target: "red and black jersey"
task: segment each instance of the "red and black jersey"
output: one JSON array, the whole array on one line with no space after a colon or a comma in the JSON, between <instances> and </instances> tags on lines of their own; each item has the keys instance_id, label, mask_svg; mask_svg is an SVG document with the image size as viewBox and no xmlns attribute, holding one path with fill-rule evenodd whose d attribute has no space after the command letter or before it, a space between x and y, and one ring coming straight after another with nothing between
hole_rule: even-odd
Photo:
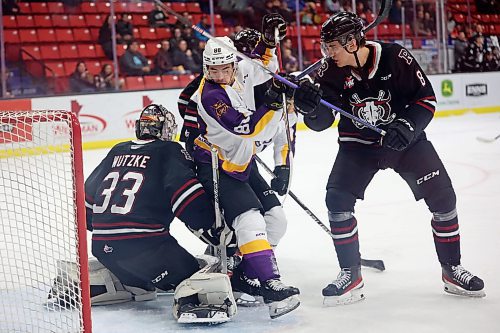
<instances>
[{"instance_id":1,"label":"red and black jersey","mask_svg":"<svg viewBox=\"0 0 500 333\"><path fill-rule=\"evenodd\" d=\"M88 229L93 231L93 240L118 240L158 236L167 234L172 221L176 216L194 230L209 229L215 221L213 205L196 176L194 170L194 163L191 157L179 143L156 140L139 140L121 143L112 148L105 158L86 180L85 185L87 220Z\"/></svg>"},{"instance_id":2,"label":"red and black jersey","mask_svg":"<svg viewBox=\"0 0 500 333\"><path fill-rule=\"evenodd\" d=\"M375 126L383 128L396 119L401 118L411 120L415 125L417 133L421 133L432 119L436 104L436 98L430 82L417 62L408 50L397 44L373 42L367 42L366 46L369 50L369 57L360 72L348 66L339 68L331 58L325 61L318 71L315 80L323 90L323 99L338 107ZM339 125L339 143L379 146L380 135L362 124L341 115ZM332 110L322 106L315 111L315 117L305 117L305 122L307 126L315 130L322 130L330 126L333 122Z\"/></svg>"}]
</instances>

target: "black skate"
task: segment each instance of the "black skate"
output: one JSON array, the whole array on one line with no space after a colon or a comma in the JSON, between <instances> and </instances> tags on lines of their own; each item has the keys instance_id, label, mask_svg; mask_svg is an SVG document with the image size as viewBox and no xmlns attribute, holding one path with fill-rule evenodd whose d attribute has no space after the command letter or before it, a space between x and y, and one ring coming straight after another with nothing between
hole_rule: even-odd
<instances>
[{"instance_id":1,"label":"black skate","mask_svg":"<svg viewBox=\"0 0 500 333\"><path fill-rule=\"evenodd\" d=\"M290 312L297 308L301 304L298 296L300 293L299 289L294 287L284 285L280 279L271 279L264 282L261 288L261 292L265 302L269 307L269 313L271 318L274 319Z\"/></svg>"},{"instance_id":2,"label":"black skate","mask_svg":"<svg viewBox=\"0 0 500 333\"><path fill-rule=\"evenodd\" d=\"M240 268L235 268L232 274L231 279L231 283L235 299L237 305L249 307L262 305L263 301L261 291L261 286L260 282L256 279L252 279L248 278Z\"/></svg>"},{"instance_id":3,"label":"black skate","mask_svg":"<svg viewBox=\"0 0 500 333\"><path fill-rule=\"evenodd\" d=\"M360 301L365 298L362 289L364 285L361 273L361 267L359 266L348 268L343 268L338 275L336 280L323 289L322 293L324 297L324 306L330 306L345 305Z\"/></svg>"},{"instance_id":4,"label":"black skate","mask_svg":"<svg viewBox=\"0 0 500 333\"><path fill-rule=\"evenodd\" d=\"M455 266L447 264L442 264L442 280L444 283L444 290L451 294L463 296L476 297L485 297L484 288L484 284L483 280L469 272L460 265Z\"/></svg>"}]
</instances>

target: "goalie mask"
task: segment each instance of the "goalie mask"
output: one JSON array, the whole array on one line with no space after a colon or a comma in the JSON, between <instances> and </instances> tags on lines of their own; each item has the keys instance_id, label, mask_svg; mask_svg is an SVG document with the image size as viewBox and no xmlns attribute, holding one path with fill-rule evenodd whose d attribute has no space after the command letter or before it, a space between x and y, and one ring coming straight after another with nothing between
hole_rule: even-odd
<instances>
[{"instance_id":1,"label":"goalie mask","mask_svg":"<svg viewBox=\"0 0 500 333\"><path fill-rule=\"evenodd\" d=\"M347 45L353 40L356 40L358 48L365 42L364 25L363 20L353 13L349 12L341 12L332 16L322 24L320 35L321 43L321 50L324 57L328 56L326 44L337 40L341 46L347 49Z\"/></svg>"},{"instance_id":2,"label":"goalie mask","mask_svg":"<svg viewBox=\"0 0 500 333\"><path fill-rule=\"evenodd\" d=\"M143 109L139 118L135 124L136 137L143 140L154 139L159 139L163 141L173 141L177 132L177 126L174 115L161 105L157 104L150 104Z\"/></svg>"},{"instance_id":3,"label":"goalie mask","mask_svg":"<svg viewBox=\"0 0 500 333\"><path fill-rule=\"evenodd\" d=\"M211 70L210 71L210 66L216 66L232 64L232 68L220 71L218 74L224 76L225 80L217 79L218 83L225 84L231 84L234 78L237 68L237 62L236 55L230 50L222 46L211 38L207 43L203 52L203 75L209 80L215 81L216 79ZM234 49L233 41L229 37L225 36L223 37L216 37L216 39Z\"/></svg>"},{"instance_id":4,"label":"goalie mask","mask_svg":"<svg viewBox=\"0 0 500 333\"><path fill-rule=\"evenodd\" d=\"M256 45L260 38L261 33L254 29L249 28L242 30L235 35L234 40L234 45L237 50L247 55L251 55Z\"/></svg>"}]
</instances>

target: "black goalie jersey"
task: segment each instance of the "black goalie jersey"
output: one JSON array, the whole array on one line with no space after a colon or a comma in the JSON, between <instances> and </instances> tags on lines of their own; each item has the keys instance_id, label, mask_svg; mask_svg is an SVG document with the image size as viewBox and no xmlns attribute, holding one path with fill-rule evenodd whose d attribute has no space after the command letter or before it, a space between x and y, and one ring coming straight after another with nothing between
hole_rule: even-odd
<instances>
[{"instance_id":1,"label":"black goalie jersey","mask_svg":"<svg viewBox=\"0 0 500 333\"><path fill-rule=\"evenodd\" d=\"M431 120L435 111L436 99L432 86L423 71L409 51L397 44L391 44L367 41L366 45L370 51L367 61L363 68L363 74L357 72L350 67L339 68L332 59L328 59L318 71L315 82L320 84L323 91L323 99L373 125L382 128L396 119L401 118L409 119L415 124L417 133L422 132ZM360 123L341 115L339 126L339 144L359 144L379 147L380 135ZM314 113L317 117L305 118L306 125L315 130L322 130L332 125L334 120L333 111L321 106ZM365 80L360 80L363 75Z\"/></svg>"},{"instance_id":2,"label":"black goalie jersey","mask_svg":"<svg viewBox=\"0 0 500 333\"><path fill-rule=\"evenodd\" d=\"M193 162L190 156L178 143L155 140L148 141L138 140L121 143L112 148L106 157L87 179L85 185L87 220L87 228L93 231L93 240L119 240L155 237L168 234L170 224L175 216L194 229L209 229L215 221L214 210L211 202L195 175Z\"/></svg>"}]
</instances>

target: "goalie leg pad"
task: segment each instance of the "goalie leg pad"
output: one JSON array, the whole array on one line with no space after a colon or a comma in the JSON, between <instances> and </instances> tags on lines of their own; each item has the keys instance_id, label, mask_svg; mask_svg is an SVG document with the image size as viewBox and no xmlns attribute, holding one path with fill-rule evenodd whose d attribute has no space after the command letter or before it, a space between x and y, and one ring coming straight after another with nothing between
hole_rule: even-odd
<instances>
[{"instance_id":1,"label":"goalie leg pad","mask_svg":"<svg viewBox=\"0 0 500 333\"><path fill-rule=\"evenodd\" d=\"M228 321L237 313L236 303L232 294L230 282L227 275L219 273L213 273L197 272L177 286L174 295L174 301L173 314L179 323L219 323Z\"/></svg>"},{"instance_id":2,"label":"goalie leg pad","mask_svg":"<svg viewBox=\"0 0 500 333\"><path fill-rule=\"evenodd\" d=\"M91 305L104 305L120 303L131 301L133 298L133 294L125 289L125 287L114 274L109 271L106 267L95 258L89 258L89 272L90 278L91 300Z\"/></svg>"}]
</instances>

